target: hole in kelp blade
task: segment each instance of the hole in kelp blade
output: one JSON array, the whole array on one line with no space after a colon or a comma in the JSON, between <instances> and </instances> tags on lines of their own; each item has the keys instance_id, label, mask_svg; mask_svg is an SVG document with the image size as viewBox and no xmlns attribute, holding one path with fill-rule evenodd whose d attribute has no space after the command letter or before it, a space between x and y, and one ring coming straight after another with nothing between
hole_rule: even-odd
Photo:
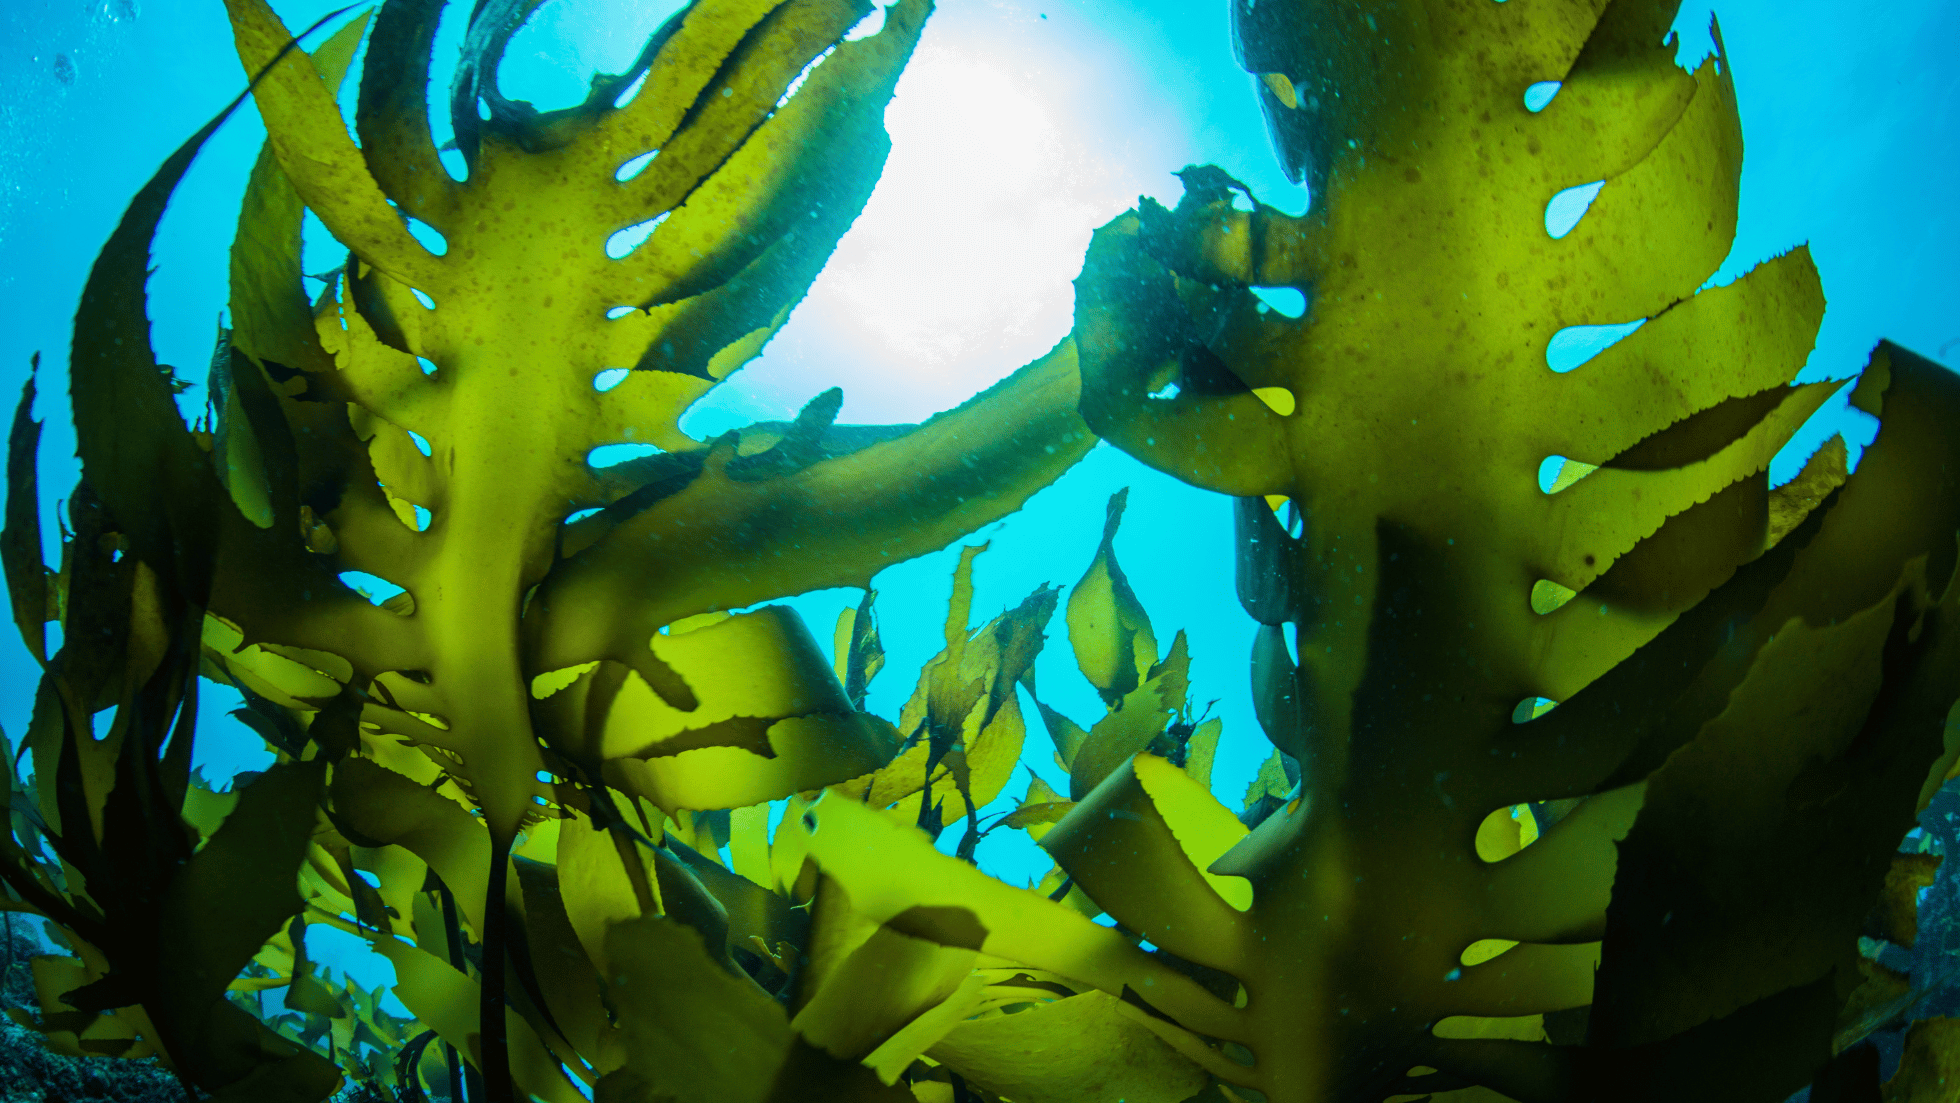
<instances>
[{"instance_id":1,"label":"hole in kelp blade","mask_svg":"<svg viewBox=\"0 0 1960 1103\"><path fill-rule=\"evenodd\" d=\"M1542 81L1530 85L1523 95L1523 103L1527 110L1533 113L1541 112L1551 103L1561 88L1561 81Z\"/></svg>"},{"instance_id":2,"label":"hole in kelp blade","mask_svg":"<svg viewBox=\"0 0 1960 1103\"><path fill-rule=\"evenodd\" d=\"M1597 465L1588 464L1561 456L1554 455L1545 458L1538 471L1538 485L1542 492L1548 495L1559 493L1598 469Z\"/></svg>"},{"instance_id":3,"label":"hole in kelp blade","mask_svg":"<svg viewBox=\"0 0 1960 1103\"><path fill-rule=\"evenodd\" d=\"M1585 215L1603 187L1605 181L1596 181L1563 190L1554 196L1546 206L1544 220L1546 231L1553 239L1562 239L1574 229Z\"/></svg>"},{"instance_id":4,"label":"hole in kelp blade","mask_svg":"<svg viewBox=\"0 0 1960 1103\"><path fill-rule=\"evenodd\" d=\"M1547 365L1552 371L1562 374L1580 367L1645 325L1646 318L1625 323L1571 326L1559 330L1548 342L1545 354Z\"/></svg>"}]
</instances>

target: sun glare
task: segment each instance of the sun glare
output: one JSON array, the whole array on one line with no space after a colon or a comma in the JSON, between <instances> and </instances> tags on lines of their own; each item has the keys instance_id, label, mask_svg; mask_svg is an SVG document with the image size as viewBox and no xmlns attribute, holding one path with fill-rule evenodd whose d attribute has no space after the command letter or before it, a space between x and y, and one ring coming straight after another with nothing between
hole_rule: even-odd
<instances>
[{"instance_id":1,"label":"sun glare","mask_svg":"<svg viewBox=\"0 0 1960 1103\"><path fill-rule=\"evenodd\" d=\"M776 417L807 400L810 379L843 386L846 398L842 421L909 422L953 406L1051 348L1072 326L1073 288L1092 230L1135 204L1141 186L1132 165L1156 163L1123 147L1142 128L1146 104L1118 103L1108 81L1098 81L1093 61L1036 34L990 36L930 25L886 115L893 150L877 189L791 321L764 353L692 413L684 428L698 436L744 421L766 407Z\"/></svg>"}]
</instances>

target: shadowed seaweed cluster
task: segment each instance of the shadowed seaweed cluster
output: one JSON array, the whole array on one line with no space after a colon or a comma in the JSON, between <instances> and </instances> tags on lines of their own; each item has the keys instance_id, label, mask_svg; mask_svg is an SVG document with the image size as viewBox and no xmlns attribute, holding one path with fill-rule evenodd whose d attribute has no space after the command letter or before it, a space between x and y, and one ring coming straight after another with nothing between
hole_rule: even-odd
<instances>
[{"instance_id":1,"label":"shadowed seaweed cluster","mask_svg":"<svg viewBox=\"0 0 1960 1103\"><path fill-rule=\"evenodd\" d=\"M1723 287L1703 286L1731 246L1742 148L1725 56L1684 73L1663 41L1676 5L1655 0L1290 0L1235 4L1235 35L1289 172L1313 183L1314 209L1286 217L1217 168L1191 167L1175 211L1148 201L1097 232L1078 285L1074 336L970 403L917 426L838 426L839 392L820 391L796 418L694 440L680 419L778 331L870 194L888 148L880 117L930 6L899 0L870 34L853 0L698 0L576 107L544 113L497 92L498 61L538 0L477 3L449 100L460 168L452 174L428 129L430 54L442 0L387 0L307 52L260 0L228 0L237 47L270 136L248 182L204 415L188 425L149 341L144 286L157 221L216 118L140 191L92 270L77 317L69 376L84 478L68 499L57 569L42 564L31 381L15 418L1 549L16 624L44 667L0 853L11 908L39 913L66 952L35 956L32 1026L59 1053L157 1059L194 1092L229 1101L317 1101L347 1087L384 1099L972 1103L1687 1100L1875 1098L1878 1051L1860 1042L1936 1011L1944 958L1906 961L1937 860L1897 844L1954 769L1960 383L1905 349L1880 345L1850 399L1883 425L1853 474L1839 445L1772 490L1766 465L1838 383L1795 384L1824 309L1818 275L1800 248ZM1116 559L1120 493L1086 574L972 626L977 546L961 552L940 651L895 720L863 709L883 667L872 576L1015 511L1100 437L1173 476L1236 498L1240 603L1258 623L1250 688L1273 752L1235 812L1210 791L1220 725L1196 704L1184 634L1163 645ZM277 763L222 790L191 770L200 678L234 687ZM1106 714L1084 726L1040 700L1033 666L1056 612ZM1960 1043L1939 1017L1913 1026L1889 1099L1930 1102ZM362 937L395 968L391 989L366 989L308 959L309 926ZM1008 886L970 860L993 831L1026 831L1055 861L1035 885ZM838 585L866 589L824 651L781 597ZM1028 701L1053 745L1065 790L1037 778L997 810L1025 754ZM1638 331L1577 367L1545 360L1557 333L1637 320ZM324 278L301 273L301 217L310 209L348 253ZM1547 237L1547 201L1601 182L1576 229ZM1301 290L1300 319L1263 310L1252 287ZM350 135L337 96L365 38ZM626 442L648 455L595 467L593 450Z\"/></svg>"}]
</instances>

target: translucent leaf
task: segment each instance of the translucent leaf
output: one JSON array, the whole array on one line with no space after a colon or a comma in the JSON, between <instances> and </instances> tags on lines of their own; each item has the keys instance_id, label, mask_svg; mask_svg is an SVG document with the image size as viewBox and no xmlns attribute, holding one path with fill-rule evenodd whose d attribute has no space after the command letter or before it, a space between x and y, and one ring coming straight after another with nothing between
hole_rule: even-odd
<instances>
[{"instance_id":1,"label":"translucent leaf","mask_svg":"<svg viewBox=\"0 0 1960 1103\"><path fill-rule=\"evenodd\" d=\"M1069 595L1067 613L1070 641L1083 674L1097 689L1111 706L1135 689L1147 671L1157 663L1157 645L1147 617L1115 559L1113 544L1127 497L1127 490L1115 493L1109 501L1102 542L1088 570Z\"/></svg>"}]
</instances>

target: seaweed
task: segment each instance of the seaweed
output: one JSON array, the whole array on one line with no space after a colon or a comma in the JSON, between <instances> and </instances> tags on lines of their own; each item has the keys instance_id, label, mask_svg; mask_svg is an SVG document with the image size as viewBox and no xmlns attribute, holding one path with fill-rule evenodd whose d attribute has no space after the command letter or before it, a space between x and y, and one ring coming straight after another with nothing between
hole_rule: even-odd
<instances>
[{"instance_id":1,"label":"seaweed","mask_svg":"<svg viewBox=\"0 0 1960 1103\"><path fill-rule=\"evenodd\" d=\"M695 442L677 428L681 413L767 343L866 199L885 155L881 109L930 9L923 0L898 5L878 34L843 40L869 8L846 2L697 4L656 35L632 74L602 82L578 109L541 114L495 95L496 60L528 7L478 6L455 106L468 180L447 175L421 114L436 3L390 2L376 16L351 139L334 98L366 16L309 57L261 2L230 5L236 41L270 137L249 185L232 254L232 311L213 360L209 420L186 427L148 345L143 288L150 237L177 180L223 115L183 147L139 196L98 261L77 320L71 380L84 475L60 606L66 645L50 662L50 736L34 739L39 778L62 778L44 835L93 894L91 907L28 877L40 856L19 854L14 888L112 961L107 980L86 991L88 1011L141 1007L157 1021L142 1036L204 1090L324 1094L334 1078L316 1058L309 1080L199 1053L205 1015L237 1012L217 997L256 953L318 1041L326 1020L400 1044L373 1014L351 1017L309 973L298 929L275 938L302 904L275 869L298 868L309 919L365 932L396 963L398 997L483 1073L485 1098L510 1098L512 1067L525 1090L563 1099L572 1088L538 1034L562 1045L575 1009L553 1007L527 937L541 939L517 838L583 806L636 869L655 814L735 808L858 776L891 757L895 733L845 700L794 613L758 602L820 586L853 584L1012 510L1085 452L1068 343L971 404L918 427L837 428L837 393L821 394L796 422ZM179 825L191 733L159 718L191 701L198 669L246 693L249 721L286 760L245 789L207 837ZM185 989L139 952L202 937L158 901L176 876L229 933ZM299 265L301 214L309 209L351 252L323 295L309 301ZM7 540L14 605L32 649L42 630L37 533ZM708 927L724 905L665 847L658 870L673 915L686 899ZM33 518L33 433L23 414L13 454L15 523ZM652 443L654 460L603 471L585 462L594 447L623 440ZM661 229L625 256L608 255L614 234L658 219ZM265 866L223 866L227 840L250 839ZM114 739L98 750L90 718L120 700ZM254 815L307 824L297 851ZM100 861L116 862L122 902L105 902ZM426 880L447 913L438 926L420 905ZM652 169L623 181L622 164L657 152ZM579 925L587 901L574 895L558 933ZM409 229L414 221L442 238L434 253ZM627 380L602 390L594 377L621 367Z\"/></svg>"},{"instance_id":2,"label":"seaweed","mask_svg":"<svg viewBox=\"0 0 1960 1103\"><path fill-rule=\"evenodd\" d=\"M1190 166L1175 210L1148 201L1099 230L1084 261L1073 336L968 404L916 426L838 426L841 392L820 389L797 417L694 440L681 415L768 344L869 196L888 148L880 116L931 8L900 0L871 35L854 0L698 0L573 108L542 112L498 92L497 65L533 0L475 4L450 102L454 158L437 149L425 116L438 0L386 0L308 53L260 0L227 0L237 48L270 137L248 181L205 415L186 425L174 376L150 352L144 283L157 220L222 113L167 160L98 256L77 315L70 376L83 478L68 502L59 570L42 564L31 381L14 420L0 556L22 640L45 669L0 851L8 908L40 913L71 954L36 958L33 1027L60 1053L151 1057L217 1100L321 1100L347 1083L386 1100L811 1101L1557 1100L1863 1098L1878 1090L1873 1032L1911 1024L1892 1099L1936 1099L1952 1033L1886 948L1913 949L1936 864L1897 840L1955 771L1960 384L1931 361L1881 343L1851 397L1883 426L1853 473L1840 445L1773 489L1767 462L1840 382L1795 384L1824 308L1818 274L1800 248L1723 287L1703 287L1733 238L1741 145L1725 53L1685 74L1662 41L1673 3L1237 2L1234 33L1288 172L1313 184L1313 209L1287 217L1215 166ZM1066 597L1048 585L974 628L975 545L961 550L939 651L894 721L864 710L885 667L872 577L1013 512L1103 438L1171 475L1236 498L1238 598L1258 628L1250 689L1272 751L1235 811L1210 791L1220 724L1197 705L1184 633L1162 643L1114 550L1127 496L1109 500L1099 548ZM277 763L221 792L190 768L199 678L230 684ZM1058 612L1104 715L1081 725L1037 696L1033 666ZM309 928L357 935L392 964L406 1017L309 958ZM1037 840L1054 867L1020 888L976 868L980 841L1003 829ZM838 585L865 589L824 652L782 597ZM1027 747L1026 695L1068 780L1006 795ZM1633 319L1639 329L1581 365L1546 360L1558 333ZM309 295L299 253L308 209L349 252ZM1545 235L1549 199L1603 181L1576 229ZM349 134L338 97L362 36L368 43ZM1263 310L1253 287L1301 291L1300 319ZM1522 90L1551 76L1558 96L1534 112ZM601 467L594 450L622 443L642 458Z\"/></svg>"},{"instance_id":3,"label":"seaweed","mask_svg":"<svg viewBox=\"0 0 1960 1103\"><path fill-rule=\"evenodd\" d=\"M1662 40L1676 5L1635 0L1556 9L1439 3L1238 5L1237 39L1285 162L1317 192L1306 216L1234 208L1228 176L1190 171L1176 211L1149 204L1099 230L1077 292L1085 416L1094 430L1155 468L1240 499L1240 597L1262 626L1252 678L1269 738L1301 765L1295 798L1207 870L1180 857L1144 760L1109 778L1044 840L1088 896L1156 944L1238 978L1246 997L1217 1035L1246 1047L1252 1064L1220 1077L1273 1101L1494 1091L1512 1099L1784 1098L1841 1048L1840 1013L1864 982L1855 944L1902 834L1949 770L1942 734L1956 694L1954 418L1960 393L1948 372L1890 343L1876 348L1852 401L1884 424L1855 475L1826 453L1798 483L1771 490L1766 462L1838 383L1795 384L1824 307L1815 270L1801 247L1722 287L1702 288L1733 238L1741 147L1725 53L1684 74ZM1564 328L1634 319L1639 331L1563 374L1542 355ZM1547 238L1540 212L1561 189L1604 180L1589 212L1564 239ZM1251 286L1296 286L1312 304L1298 321L1261 310ZM1199 875L1249 877L1253 907L1232 915ZM1553 77L1561 87L1541 114L1522 104L1525 86ZM1548 459L1572 466L1545 486L1532 478ZM1291 534L1270 508L1283 497L1300 520Z\"/></svg>"}]
</instances>

